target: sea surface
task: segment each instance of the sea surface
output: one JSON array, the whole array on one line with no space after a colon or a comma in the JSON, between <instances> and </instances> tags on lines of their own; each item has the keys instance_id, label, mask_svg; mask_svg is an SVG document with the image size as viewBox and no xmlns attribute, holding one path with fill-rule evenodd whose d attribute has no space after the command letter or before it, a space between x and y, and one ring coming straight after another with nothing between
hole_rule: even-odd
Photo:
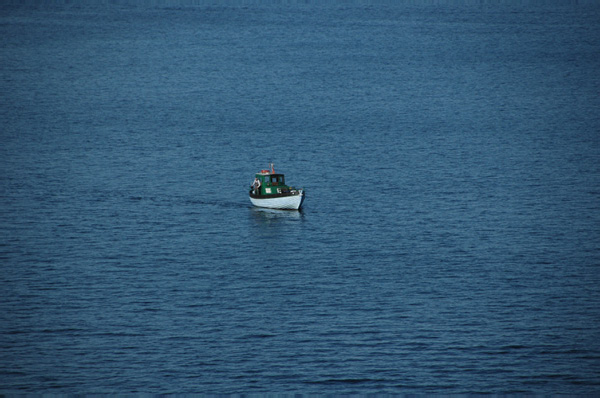
<instances>
[{"instance_id":1,"label":"sea surface","mask_svg":"<svg viewBox=\"0 0 600 398\"><path fill-rule=\"evenodd\" d=\"M107 394L118 393L461 394L465 393L600 394L600 3L581 1L331 1L327 2L83 1L3 2L0 9L0 393ZM291 184L308 192L303 211L266 211L251 207L247 192L255 174L272 162Z\"/></svg>"}]
</instances>

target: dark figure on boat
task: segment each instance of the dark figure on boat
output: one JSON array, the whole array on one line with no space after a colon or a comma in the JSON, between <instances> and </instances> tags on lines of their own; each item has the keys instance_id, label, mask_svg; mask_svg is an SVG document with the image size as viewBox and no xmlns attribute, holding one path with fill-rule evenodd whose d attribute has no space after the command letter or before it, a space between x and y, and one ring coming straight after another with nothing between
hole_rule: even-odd
<instances>
[{"instance_id":1,"label":"dark figure on boat","mask_svg":"<svg viewBox=\"0 0 600 398\"><path fill-rule=\"evenodd\" d=\"M252 185L254 195L260 195L260 188L261 184L259 179L257 178L256 177Z\"/></svg>"}]
</instances>

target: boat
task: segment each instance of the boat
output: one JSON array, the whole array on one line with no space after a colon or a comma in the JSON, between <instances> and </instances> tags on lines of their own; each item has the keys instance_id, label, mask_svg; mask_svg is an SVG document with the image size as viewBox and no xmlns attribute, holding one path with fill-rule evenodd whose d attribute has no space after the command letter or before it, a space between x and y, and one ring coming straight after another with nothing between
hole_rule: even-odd
<instances>
[{"instance_id":1,"label":"boat","mask_svg":"<svg viewBox=\"0 0 600 398\"><path fill-rule=\"evenodd\" d=\"M275 173L273 164L270 164L270 168L263 170L255 174L255 179L250 188L249 195L250 200L254 206L273 209L296 210L300 210L305 198L305 194L304 189L297 189L285 184L285 175L280 173Z\"/></svg>"}]
</instances>

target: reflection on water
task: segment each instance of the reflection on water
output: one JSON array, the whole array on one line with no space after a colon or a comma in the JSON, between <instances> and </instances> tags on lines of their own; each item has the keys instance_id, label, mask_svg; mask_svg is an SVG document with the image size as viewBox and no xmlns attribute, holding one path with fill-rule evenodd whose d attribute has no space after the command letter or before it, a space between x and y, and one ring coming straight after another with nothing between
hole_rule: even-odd
<instances>
[{"instance_id":1,"label":"reflection on water","mask_svg":"<svg viewBox=\"0 0 600 398\"><path fill-rule=\"evenodd\" d=\"M293 220L303 220L304 216L301 210L282 210L253 207L251 209L251 218L257 221L264 222L276 222L284 220L288 221Z\"/></svg>"},{"instance_id":2,"label":"reflection on water","mask_svg":"<svg viewBox=\"0 0 600 398\"><path fill-rule=\"evenodd\" d=\"M301 233L298 222L305 222L304 214L300 211L267 209L263 208L254 207L249 210L249 215L252 233L255 238L262 240L267 240L274 242L278 245L293 244L298 240Z\"/></svg>"}]
</instances>

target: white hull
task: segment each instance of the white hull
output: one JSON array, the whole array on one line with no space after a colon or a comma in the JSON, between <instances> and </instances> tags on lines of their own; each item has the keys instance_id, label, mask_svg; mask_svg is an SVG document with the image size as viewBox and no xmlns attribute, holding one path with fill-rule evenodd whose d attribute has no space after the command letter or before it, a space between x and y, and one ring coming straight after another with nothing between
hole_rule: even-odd
<instances>
[{"instance_id":1,"label":"white hull","mask_svg":"<svg viewBox=\"0 0 600 398\"><path fill-rule=\"evenodd\" d=\"M254 206L273 209L277 209L298 210L301 206L304 199L304 192L300 191L299 195L271 198L264 198L259 199L250 197L250 200Z\"/></svg>"}]
</instances>

